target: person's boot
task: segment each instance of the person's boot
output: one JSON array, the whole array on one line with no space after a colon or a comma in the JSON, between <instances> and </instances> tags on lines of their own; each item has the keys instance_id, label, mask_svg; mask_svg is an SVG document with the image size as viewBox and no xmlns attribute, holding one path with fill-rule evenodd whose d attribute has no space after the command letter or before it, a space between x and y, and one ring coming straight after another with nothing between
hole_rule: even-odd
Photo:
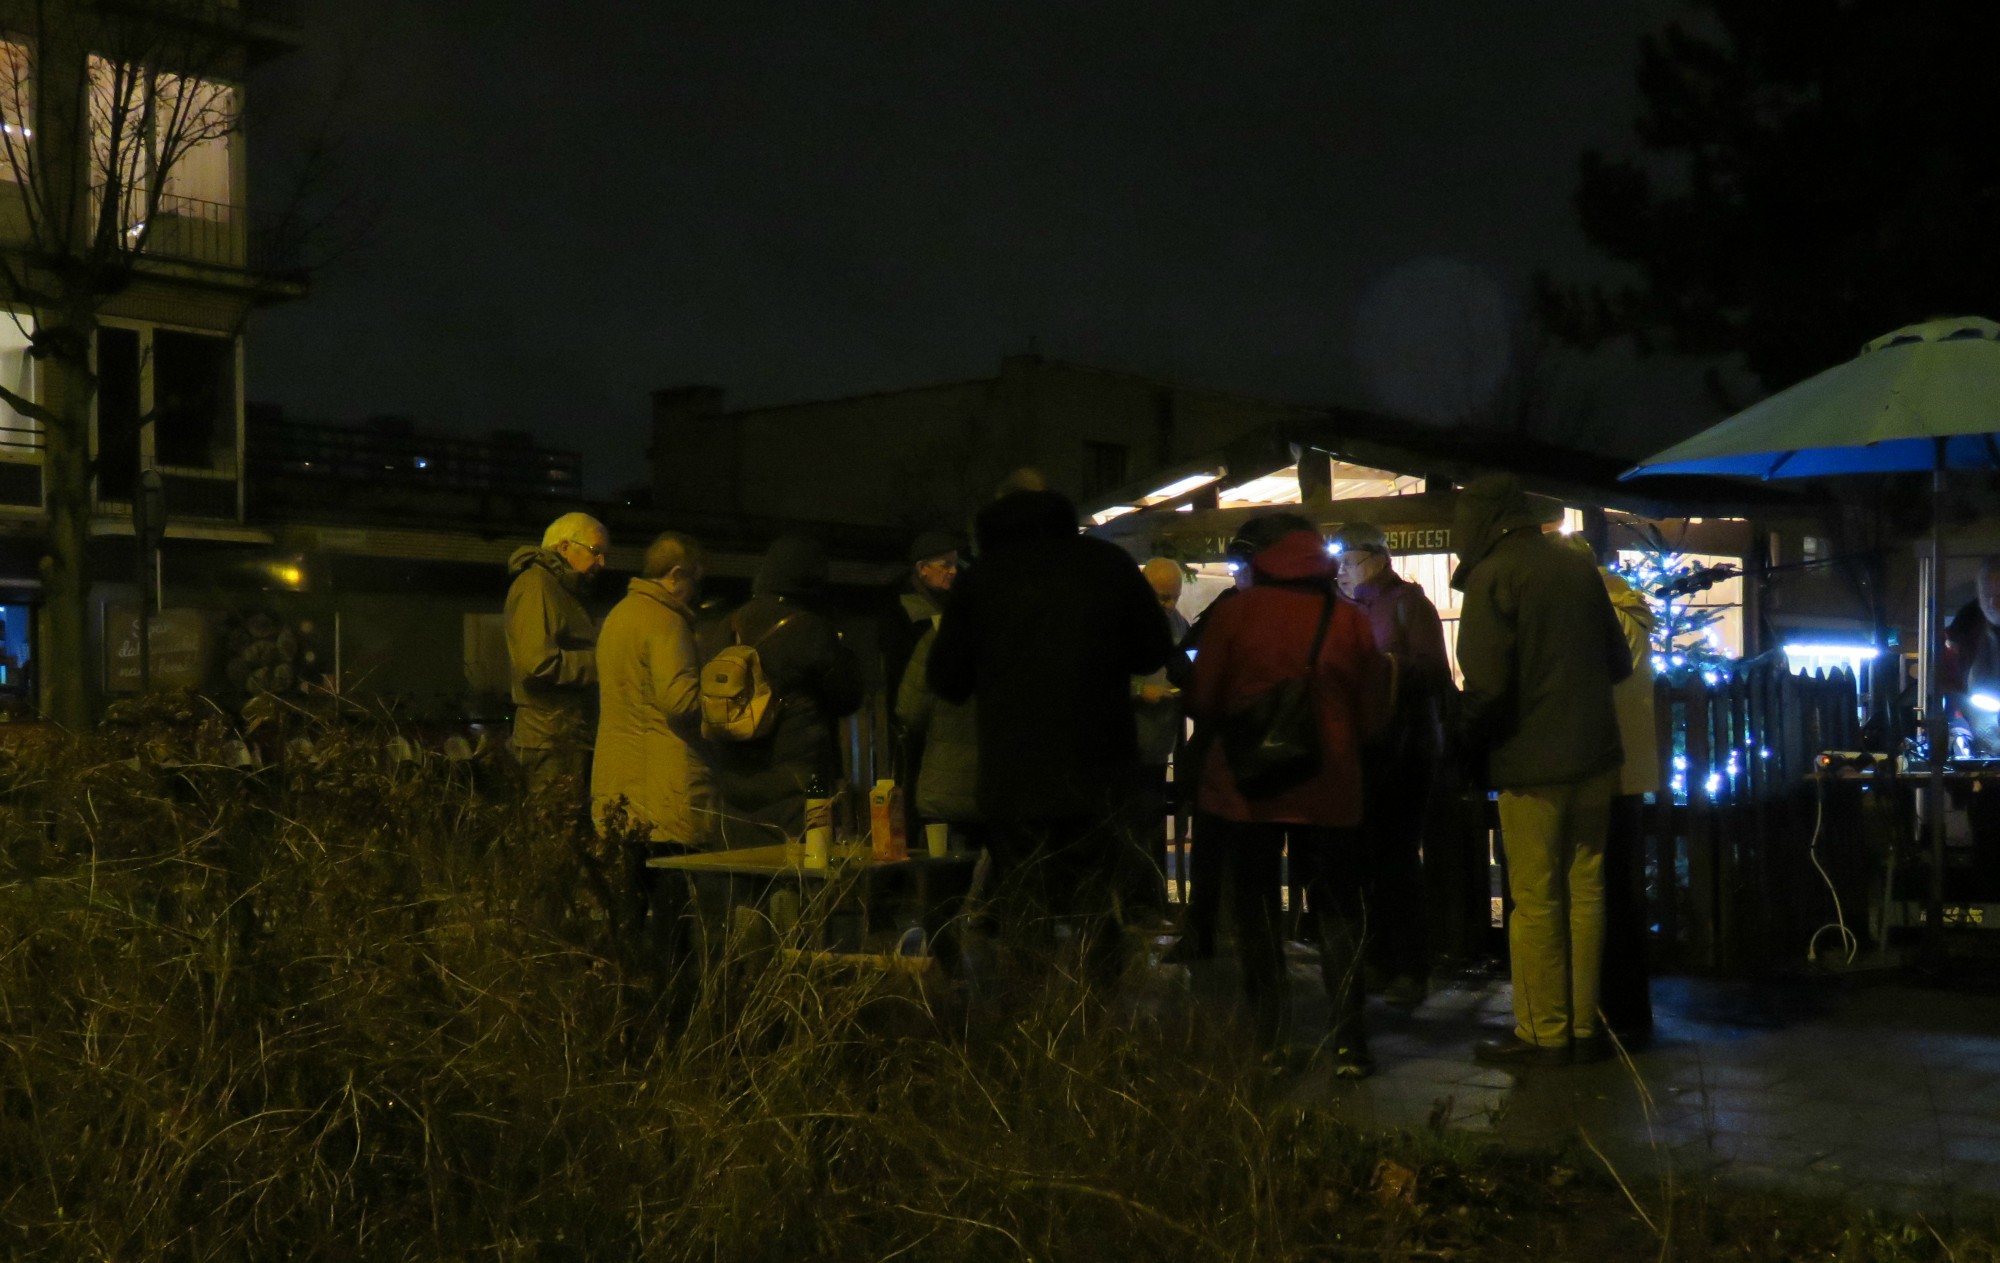
<instances>
[{"instance_id":1,"label":"person's boot","mask_svg":"<svg viewBox=\"0 0 2000 1263\"><path fill-rule=\"evenodd\" d=\"M1529 1042L1510 1031L1504 1034L1482 1038L1475 1043L1473 1053L1475 1061L1483 1064L1509 1068L1524 1066L1569 1066L1574 1061L1569 1043L1542 1045Z\"/></svg>"},{"instance_id":2,"label":"person's boot","mask_svg":"<svg viewBox=\"0 0 2000 1263\"><path fill-rule=\"evenodd\" d=\"M1321 924L1322 977L1331 1007L1331 1032L1325 1045L1331 1052L1335 1077L1353 1079L1364 1078L1373 1072L1375 1063L1368 1049L1364 1019L1365 983L1360 945L1345 921L1329 918Z\"/></svg>"},{"instance_id":3,"label":"person's boot","mask_svg":"<svg viewBox=\"0 0 2000 1263\"><path fill-rule=\"evenodd\" d=\"M1329 1038L1326 1048L1331 1061L1333 1076L1344 1079L1363 1079L1373 1074L1376 1064L1368 1046L1365 1034L1356 1022L1350 1029L1344 1030L1337 1028Z\"/></svg>"}]
</instances>

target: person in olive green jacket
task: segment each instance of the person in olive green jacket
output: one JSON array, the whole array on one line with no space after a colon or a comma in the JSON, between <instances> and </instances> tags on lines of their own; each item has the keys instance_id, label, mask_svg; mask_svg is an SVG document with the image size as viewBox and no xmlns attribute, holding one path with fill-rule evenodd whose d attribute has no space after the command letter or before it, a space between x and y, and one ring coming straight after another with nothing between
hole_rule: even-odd
<instances>
[{"instance_id":1,"label":"person in olive green jacket","mask_svg":"<svg viewBox=\"0 0 2000 1263\"><path fill-rule=\"evenodd\" d=\"M1500 789L1501 832L1514 908L1509 924L1515 1028L1508 1036L1479 1042L1478 1059L1505 1064L1563 1064L1599 1056L1598 987L1604 929L1603 857L1612 799L1623 759L1612 689L1633 670L1627 644L1595 565L1541 531L1542 519L1511 474L1477 478L1459 493L1452 539L1461 560L1451 582L1464 593L1457 652L1464 683L1462 713L1467 749L1484 753L1488 784Z\"/></svg>"},{"instance_id":2,"label":"person in olive green jacket","mask_svg":"<svg viewBox=\"0 0 2000 1263\"><path fill-rule=\"evenodd\" d=\"M506 599L504 622L510 662L510 695L515 706L512 744L537 793L571 776L582 782L590 746L590 709L596 698L596 625L581 600L590 578L602 569L609 538L604 526L589 515L571 512L551 523L539 548L523 547L507 563L512 580Z\"/></svg>"},{"instance_id":3,"label":"person in olive green jacket","mask_svg":"<svg viewBox=\"0 0 2000 1263\"><path fill-rule=\"evenodd\" d=\"M898 722L921 744L920 773L914 790L917 815L925 822L946 822L962 829L977 822L978 752L976 701L954 703L942 701L927 687L926 676L931 649L937 637L934 619L912 652L895 701Z\"/></svg>"}]
</instances>

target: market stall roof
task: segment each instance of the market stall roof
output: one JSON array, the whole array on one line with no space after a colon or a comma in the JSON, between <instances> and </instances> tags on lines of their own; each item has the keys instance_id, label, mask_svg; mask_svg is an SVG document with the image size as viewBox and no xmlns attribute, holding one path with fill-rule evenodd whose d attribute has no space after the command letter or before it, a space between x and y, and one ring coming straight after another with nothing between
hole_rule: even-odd
<instances>
[{"instance_id":1,"label":"market stall roof","mask_svg":"<svg viewBox=\"0 0 2000 1263\"><path fill-rule=\"evenodd\" d=\"M1335 408L1310 418L1260 428L1215 451L1155 471L1146 478L1091 499L1081 506L1087 517L1122 512L1124 517L1175 512L1185 505L1204 505L1218 492L1291 466L1313 454L1447 485L1492 472L1514 472L1528 490L1565 503L1619 509L1647 517L1712 516L1764 516L1811 509L1817 500L1806 491L1698 475L1669 475L1626 484L1618 479L1629 463L1621 458L1526 438L1469 429L1448 429L1359 409Z\"/></svg>"},{"instance_id":2,"label":"market stall roof","mask_svg":"<svg viewBox=\"0 0 2000 1263\"><path fill-rule=\"evenodd\" d=\"M1119 544L1138 558L1164 554L1189 560L1222 558L1227 546L1247 521L1274 511L1271 505L1247 505L1238 507L1121 515L1091 529L1093 534ZM1364 521L1383 529L1393 553L1451 552L1450 532L1455 496L1447 491L1381 498L1321 499L1282 507L1301 513L1328 534L1349 522ZM1562 518L1562 502L1537 495L1545 523Z\"/></svg>"}]
</instances>

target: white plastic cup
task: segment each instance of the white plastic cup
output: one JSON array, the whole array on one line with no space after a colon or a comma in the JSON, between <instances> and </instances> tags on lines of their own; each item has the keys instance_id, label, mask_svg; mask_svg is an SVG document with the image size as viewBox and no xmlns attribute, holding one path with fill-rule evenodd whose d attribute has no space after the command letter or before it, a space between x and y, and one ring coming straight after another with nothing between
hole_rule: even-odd
<instances>
[{"instance_id":1,"label":"white plastic cup","mask_svg":"<svg viewBox=\"0 0 2000 1263\"><path fill-rule=\"evenodd\" d=\"M948 855L949 835L949 824L942 822L930 822L925 825L925 837L929 855L933 858L944 858Z\"/></svg>"}]
</instances>

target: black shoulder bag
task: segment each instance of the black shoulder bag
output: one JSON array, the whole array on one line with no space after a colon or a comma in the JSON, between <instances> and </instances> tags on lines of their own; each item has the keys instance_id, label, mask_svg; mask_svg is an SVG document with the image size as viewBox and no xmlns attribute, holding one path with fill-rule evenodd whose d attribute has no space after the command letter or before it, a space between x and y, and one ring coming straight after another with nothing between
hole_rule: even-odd
<instances>
[{"instance_id":1,"label":"black shoulder bag","mask_svg":"<svg viewBox=\"0 0 2000 1263\"><path fill-rule=\"evenodd\" d=\"M1317 715L1311 684L1330 621L1334 598L1327 593L1303 676L1285 679L1226 717L1220 734L1224 752L1239 792L1248 800L1274 797L1307 781L1320 770L1322 756Z\"/></svg>"}]
</instances>

